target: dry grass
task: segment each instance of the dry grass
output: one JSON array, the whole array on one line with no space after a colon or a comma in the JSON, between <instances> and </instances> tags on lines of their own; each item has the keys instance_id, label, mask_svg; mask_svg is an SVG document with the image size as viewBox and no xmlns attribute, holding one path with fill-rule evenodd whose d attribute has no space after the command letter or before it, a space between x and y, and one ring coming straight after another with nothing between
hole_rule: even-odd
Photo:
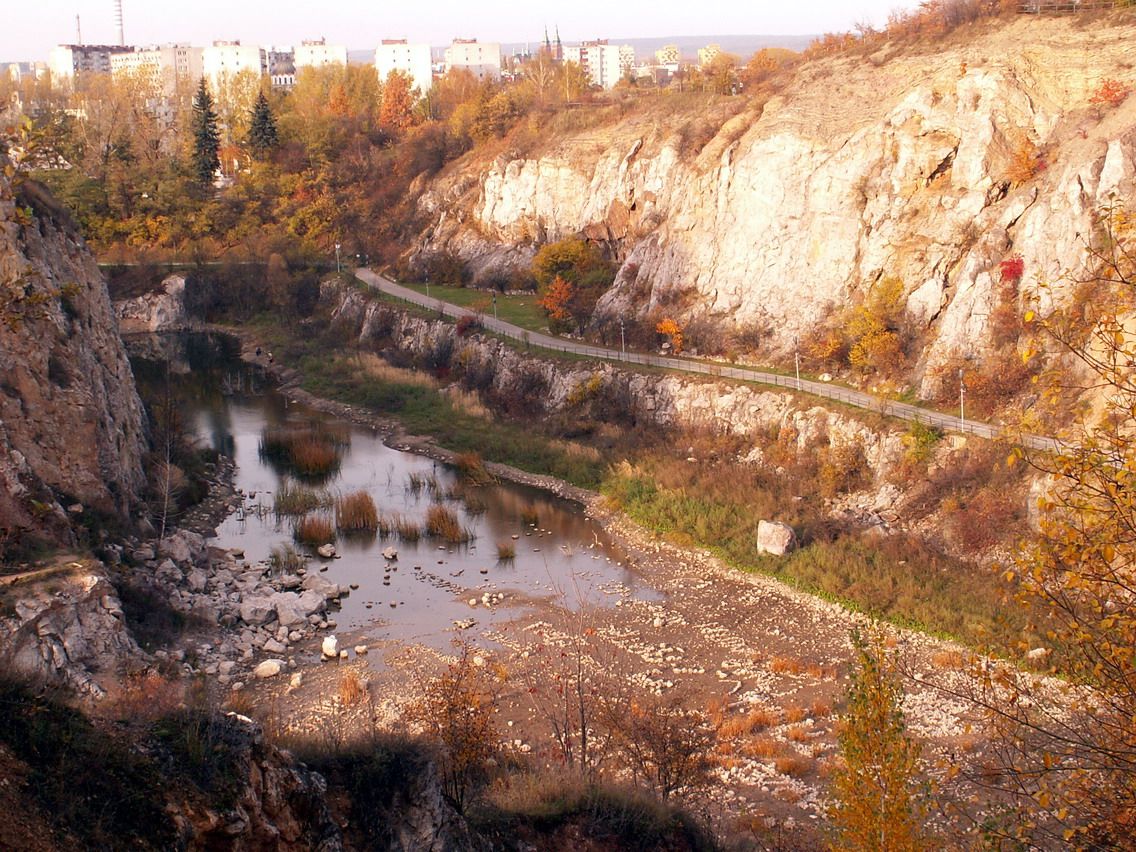
<instances>
[{"instance_id":1,"label":"dry grass","mask_svg":"<svg viewBox=\"0 0 1136 852\"><path fill-rule=\"evenodd\" d=\"M316 478L326 477L339 469L343 450L349 443L349 434L342 430L330 429L320 425L294 426L268 426L262 433L259 449L262 458L277 463L298 476Z\"/></svg>"},{"instance_id":2,"label":"dry grass","mask_svg":"<svg viewBox=\"0 0 1136 852\"><path fill-rule=\"evenodd\" d=\"M938 668L957 670L962 669L965 663L965 658L961 652L954 650L945 650L935 652L931 658L931 662Z\"/></svg>"},{"instance_id":3,"label":"dry grass","mask_svg":"<svg viewBox=\"0 0 1136 852\"><path fill-rule=\"evenodd\" d=\"M768 665L769 670L774 673L781 674L800 675L805 673L808 669L807 664L798 659L780 656L775 656L770 661Z\"/></svg>"},{"instance_id":4,"label":"dry grass","mask_svg":"<svg viewBox=\"0 0 1136 852\"><path fill-rule=\"evenodd\" d=\"M779 755L784 751L784 746L772 737L767 735L750 739L741 748L742 753L750 757L760 759L770 759Z\"/></svg>"},{"instance_id":5,"label":"dry grass","mask_svg":"<svg viewBox=\"0 0 1136 852\"><path fill-rule=\"evenodd\" d=\"M503 540L496 543L498 561L511 561L515 559L516 551L514 542L510 540Z\"/></svg>"},{"instance_id":6,"label":"dry grass","mask_svg":"<svg viewBox=\"0 0 1136 852\"><path fill-rule=\"evenodd\" d=\"M801 722L808 716L808 714L805 708L798 706L793 706L786 709L785 714L785 719L787 723L794 724Z\"/></svg>"},{"instance_id":7,"label":"dry grass","mask_svg":"<svg viewBox=\"0 0 1136 852\"><path fill-rule=\"evenodd\" d=\"M370 353L360 353L354 359L354 364L357 370L370 378L382 383L405 385L426 388L436 388L440 385L434 378L427 373L395 367L380 357Z\"/></svg>"},{"instance_id":8,"label":"dry grass","mask_svg":"<svg viewBox=\"0 0 1136 852\"><path fill-rule=\"evenodd\" d=\"M274 496L274 511L276 515L281 516L302 515L319 509L328 508L332 502L331 497L326 492L310 488L301 484L285 483L276 492Z\"/></svg>"},{"instance_id":9,"label":"dry grass","mask_svg":"<svg viewBox=\"0 0 1136 852\"><path fill-rule=\"evenodd\" d=\"M416 542L421 538L422 532L421 526L408 517L397 513L391 516L391 526L394 532L402 541L409 542Z\"/></svg>"},{"instance_id":10,"label":"dry grass","mask_svg":"<svg viewBox=\"0 0 1136 852\"><path fill-rule=\"evenodd\" d=\"M727 739L748 736L779 723L779 717L777 711L767 708L756 708L743 715L724 719L719 730L720 736Z\"/></svg>"},{"instance_id":11,"label":"dry grass","mask_svg":"<svg viewBox=\"0 0 1136 852\"><path fill-rule=\"evenodd\" d=\"M536 527L539 523L539 514L535 506L530 505L522 508L520 512L520 519L523 524Z\"/></svg>"},{"instance_id":12,"label":"dry grass","mask_svg":"<svg viewBox=\"0 0 1136 852\"><path fill-rule=\"evenodd\" d=\"M806 776L812 770L812 761L799 755L785 755L774 760L774 767L778 773L792 777L799 778Z\"/></svg>"},{"instance_id":13,"label":"dry grass","mask_svg":"<svg viewBox=\"0 0 1136 852\"><path fill-rule=\"evenodd\" d=\"M475 451L460 453L454 458L454 465L464 480L475 485L486 485L493 482L494 478L487 469L481 456Z\"/></svg>"},{"instance_id":14,"label":"dry grass","mask_svg":"<svg viewBox=\"0 0 1136 852\"><path fill-rule=\"evenodd\" d=\"M341 676L338 688L338 695L342 705L351 706L360 701L366 695L366 685L358 673L353 669L349 669Z\"/></svg>"},{"instance_id":15,"label":"dry grass","mask_svg":"<svg viewBox=\"0 0 1136 852\"><path fill-rule=\"evenodd\" d=\"M812 737L812 732L807 726L799 724L790 726L786 731L785 735L787 739L793 742L802 743L811 741Z\"/></svg>"},{"instance_id":16,"label":"dry grass","mask_svg":"<svg viewBox=\"0 0 1136 852\"><path fill-rule=\"evenodd\" d=\"M472 537L471 533L461 525L457 515L447 507L436 503L428 508L424 530L428 536L441 539L452 544L468 542Z\"/></svg>"},{"instance_id":17,"label":"dry grass","mask_svg":"<svg viewBox=\"0 0 1136 852\"><path fill-rule=\"evenodd\" d=\"M334 524L331 518L325 515L309 514L300 518L296 523L294 530L294 537L298 542L311 546L316 546L334 542L336 533Z\"/></svg>"},{"instance_id":18,"label":"dry grass","mask_svg":"<svg viewBox=\"0 0 1136 852\"><path fill-rule=\"evenodd\" d=\"M820 719L828 716L833 712L832 704L828 701L818 698L811 703L810 711L813 718Z\"/></svg>"},{"instance_id":19,"label":"dry grass","mask_svg":"<svg viewBox=\"0 0 1136 852\"><path fill-rule=\"evenodd\" d=\"M335 502L335 519L336 527L341 531L347 533L375 533L379 526L379 515L375 502L366 491L359 491L339 497Z\"/></svg>"}]
</instances>

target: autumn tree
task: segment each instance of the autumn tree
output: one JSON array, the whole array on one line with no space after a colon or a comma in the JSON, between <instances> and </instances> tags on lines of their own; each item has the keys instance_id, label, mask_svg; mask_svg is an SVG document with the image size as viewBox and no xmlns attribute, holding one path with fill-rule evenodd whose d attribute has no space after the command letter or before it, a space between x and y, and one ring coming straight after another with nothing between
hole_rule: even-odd
<instances>
[{"instance_id":1,"label":"autumn tree","mask_svg":"<svg viewBox=\"0 0 1136 852\"><path fill-rule=\"evenodd\" d=\"M923 812L917 780L920 749L907 733L902 707L903 690L894 655L887 652L882 633L873 630L867 637L857 631L852 635L856 658L839 735L839 762L833 776L832 792L835 800L829 815L835 836L832 848L841 852L908 852L929 848L922 836Z\"/></svg>"},{"instance_id":2,"label":"autumn tree","mask_svg":"<svg viewBox=\"0 0 1136 852\"><path fill-rule=\"evenodd\" d=\"M207 185L212 182L213 176L220 165L219 157L220 141L217 115L214 109L213 100L207 88L205 79L202 77L193 104L193 133L192 166L194 176L200 184Z\"/></svg>"},{"instance_id":3,"label":"autumn tree","mask_svg":"<svg viewBox=\"0 0 1136 852\"><path fill-rule=\"evenodd\" d=\"M265 95L261 92L258 96L251 113L247 142L256 157L263 158L276 148L279 142L275 118Z\"/></svg>"},{"instance_id":4,"label":"autumn tree","mask_svg":"<svg viewBox=\"0 0 1136 852\"><path fill-rule=\"evenodd\" d=\"M1060 682L1006 666L986 667L979 673L983 691L971 698L985 710L994 734L991 764L978 780L1017 805L1018 819L1003 829L1014 841L1075 848L1129 848L1136 826L1136 535L1136 345L1130 320L1136 307L1136 227L1128 211L1112 207L1099 213L1083 273L1055 309L1026 318L1060 354L1039 381L1042 402L1079 397L1092 403L1078 428L1050 455L1019 451L1047 486L1038 501L1040 529L1035 541L1021 548L1009 577L1019 583L1018 603L1035 618L1022 646L1032 660L1064 675Z\"/></svg>"},{"instance_id":5,"label":"autumn tree","mask_svg":"<svg viewBox=\"0 0 1136 852\"><path fill-rule=\"evenodd\" d=\"M656 326L656 333L666 336L671 344L672 351L677 355L683 351L684 340L682 327L673 319L668 317L658 322Z\"/></svg>"},{"instance_id":6,"label":"autumn tree","mask_svg":"<svg viewBox=\"0 0 1136 852\"><path fill-rule=\"evenodd\" d=\"M467 644L461 644L455 661L439 676L422 685L420 700L410 714L423 728L425 734L438 748L445 793L459 811L464 808L471 793L484 776L489 761L497 748L499 740L493 720L495 700L485 669L485 660Z\"/></svg>"},{"instance_id":7,"label":"autumn tree","mask_svg":"<svg viewBox=\"0 0 1136 852\"><path fill-rule=\"evenodd\" d=\"M573 285L560 276L556 276L552 281L544 285L538 298L537 303L544 311L549 321L550 330L554 333L561 333L570 329L570 322L572 318L569 306L574 295L574 289Z\"/></svg>"},{"instance_id":8,"label":"autumn tree","mask_svg":"<svg viewBox=\"0 0 1136 852\"><path fill-rule=\"evenodd\" d=\"M392 70L382 86L382 98L379 116L379 125L394 133L401 133L413 124L415 117L415 103L413 79L407 74L397 70Z\"/></svg>"}]
</instances>

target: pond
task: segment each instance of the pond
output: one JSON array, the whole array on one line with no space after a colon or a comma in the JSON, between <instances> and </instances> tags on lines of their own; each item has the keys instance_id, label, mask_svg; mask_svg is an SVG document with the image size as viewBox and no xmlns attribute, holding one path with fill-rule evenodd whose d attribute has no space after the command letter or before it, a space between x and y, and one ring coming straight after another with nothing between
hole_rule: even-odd
<instances>
[{"instance_id":1,"label":"pond","mask_svg":"<svg viewBox=\"0 0 1136 852\"><path fill-rule=\"evenodd\" d=\"M656 600L662 597L638 576L598 525L587 518L579 505L533 488L502 482L472 488L453 467L385 446L378 432L290 402L274 390L260 371L239 361L236 342L228 337L196 334L130 341L138 383L172 389L184 419L202 443L235 460L235 485L244 495L242 509L221 522L212 545L243 549L249 561L267 560L274 549L292 541L295 518L276 515L273 504L280 490L300 484L337 496L365 490L385 519L403 518L411 526L421 526L431 505L442 504L452 511L471 538L467 544L449 544L424 536L415 542L398 536L336 537L337 558L323 561L308 548L298 548L312 556L307 569L324 571L326 578L343 586L356 586L335 616L341 630L365 630L370 638L424 643L445 650L454 636L455 623L473 621L472 631L479 634L517 617L534 600L548 600L574 609L585 603L609 607L625 596ZM262 451L265 435L287 428L319 430L336 436L339 463L323 477L299 477L284 464ZM498 559L498 544L515 549L514 559ZM491 607L484 606L483 596L502 594L504 600ZM395 560L382 555L388 547L398 551Z\"/></svg>"}]
</instances>

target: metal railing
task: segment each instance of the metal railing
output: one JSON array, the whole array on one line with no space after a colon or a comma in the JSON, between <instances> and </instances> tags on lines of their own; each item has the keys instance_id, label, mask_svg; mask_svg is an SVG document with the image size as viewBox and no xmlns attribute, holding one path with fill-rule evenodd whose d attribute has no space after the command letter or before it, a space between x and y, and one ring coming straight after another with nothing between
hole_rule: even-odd
<instances>
[{"instance_id":1,"label":"metal railing","mask_svg":"<svg viewBox=\"0 0 1136 852\"><path fill-rule=\"evenodd\" d=\"M544 333L531 331L454 304L430 297L395 283L369 270L359 268L355 275L366 284L390 296L453 318L469 315L477 316L484 329L518 342L527 347L598 360L636 365L772 386L840 402L864 410L949 431L991 439L1008 439L1024 447L1045 451L1060 451L1064 445L1053 438L1028 434L1010 435L1002 427L878 396L838 385L745 367L614 349L553 337Z\"/></svg>"}]
</instances>

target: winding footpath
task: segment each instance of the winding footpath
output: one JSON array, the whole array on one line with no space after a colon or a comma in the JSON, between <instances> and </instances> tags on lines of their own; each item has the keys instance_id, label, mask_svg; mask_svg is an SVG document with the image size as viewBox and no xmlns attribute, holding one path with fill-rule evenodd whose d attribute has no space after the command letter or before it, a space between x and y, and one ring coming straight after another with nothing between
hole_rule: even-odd
<instances>
[{"instance_id":1,"label":"winding footpath","mask_svg":"<svg viewBox=\"0 0 1136 852\"><path fill-rule=\"evenodd\" d=\"M528 330L489 316L480 316L481 324L488 330L530 346L606 361L619 362L774 386L836 401L885 416L988 439L1007 438L1024 447L1056 453L1066 445L1054 438L1028 434L1013 436L997 425L958 417L836 385L767 372L752 368L611 349ZM355 276L367 285L390 296L456 318L473 313L469 309L430 297L396 283L370 269L360 267L354 271Z\"/></svg>"}]
</instances>

